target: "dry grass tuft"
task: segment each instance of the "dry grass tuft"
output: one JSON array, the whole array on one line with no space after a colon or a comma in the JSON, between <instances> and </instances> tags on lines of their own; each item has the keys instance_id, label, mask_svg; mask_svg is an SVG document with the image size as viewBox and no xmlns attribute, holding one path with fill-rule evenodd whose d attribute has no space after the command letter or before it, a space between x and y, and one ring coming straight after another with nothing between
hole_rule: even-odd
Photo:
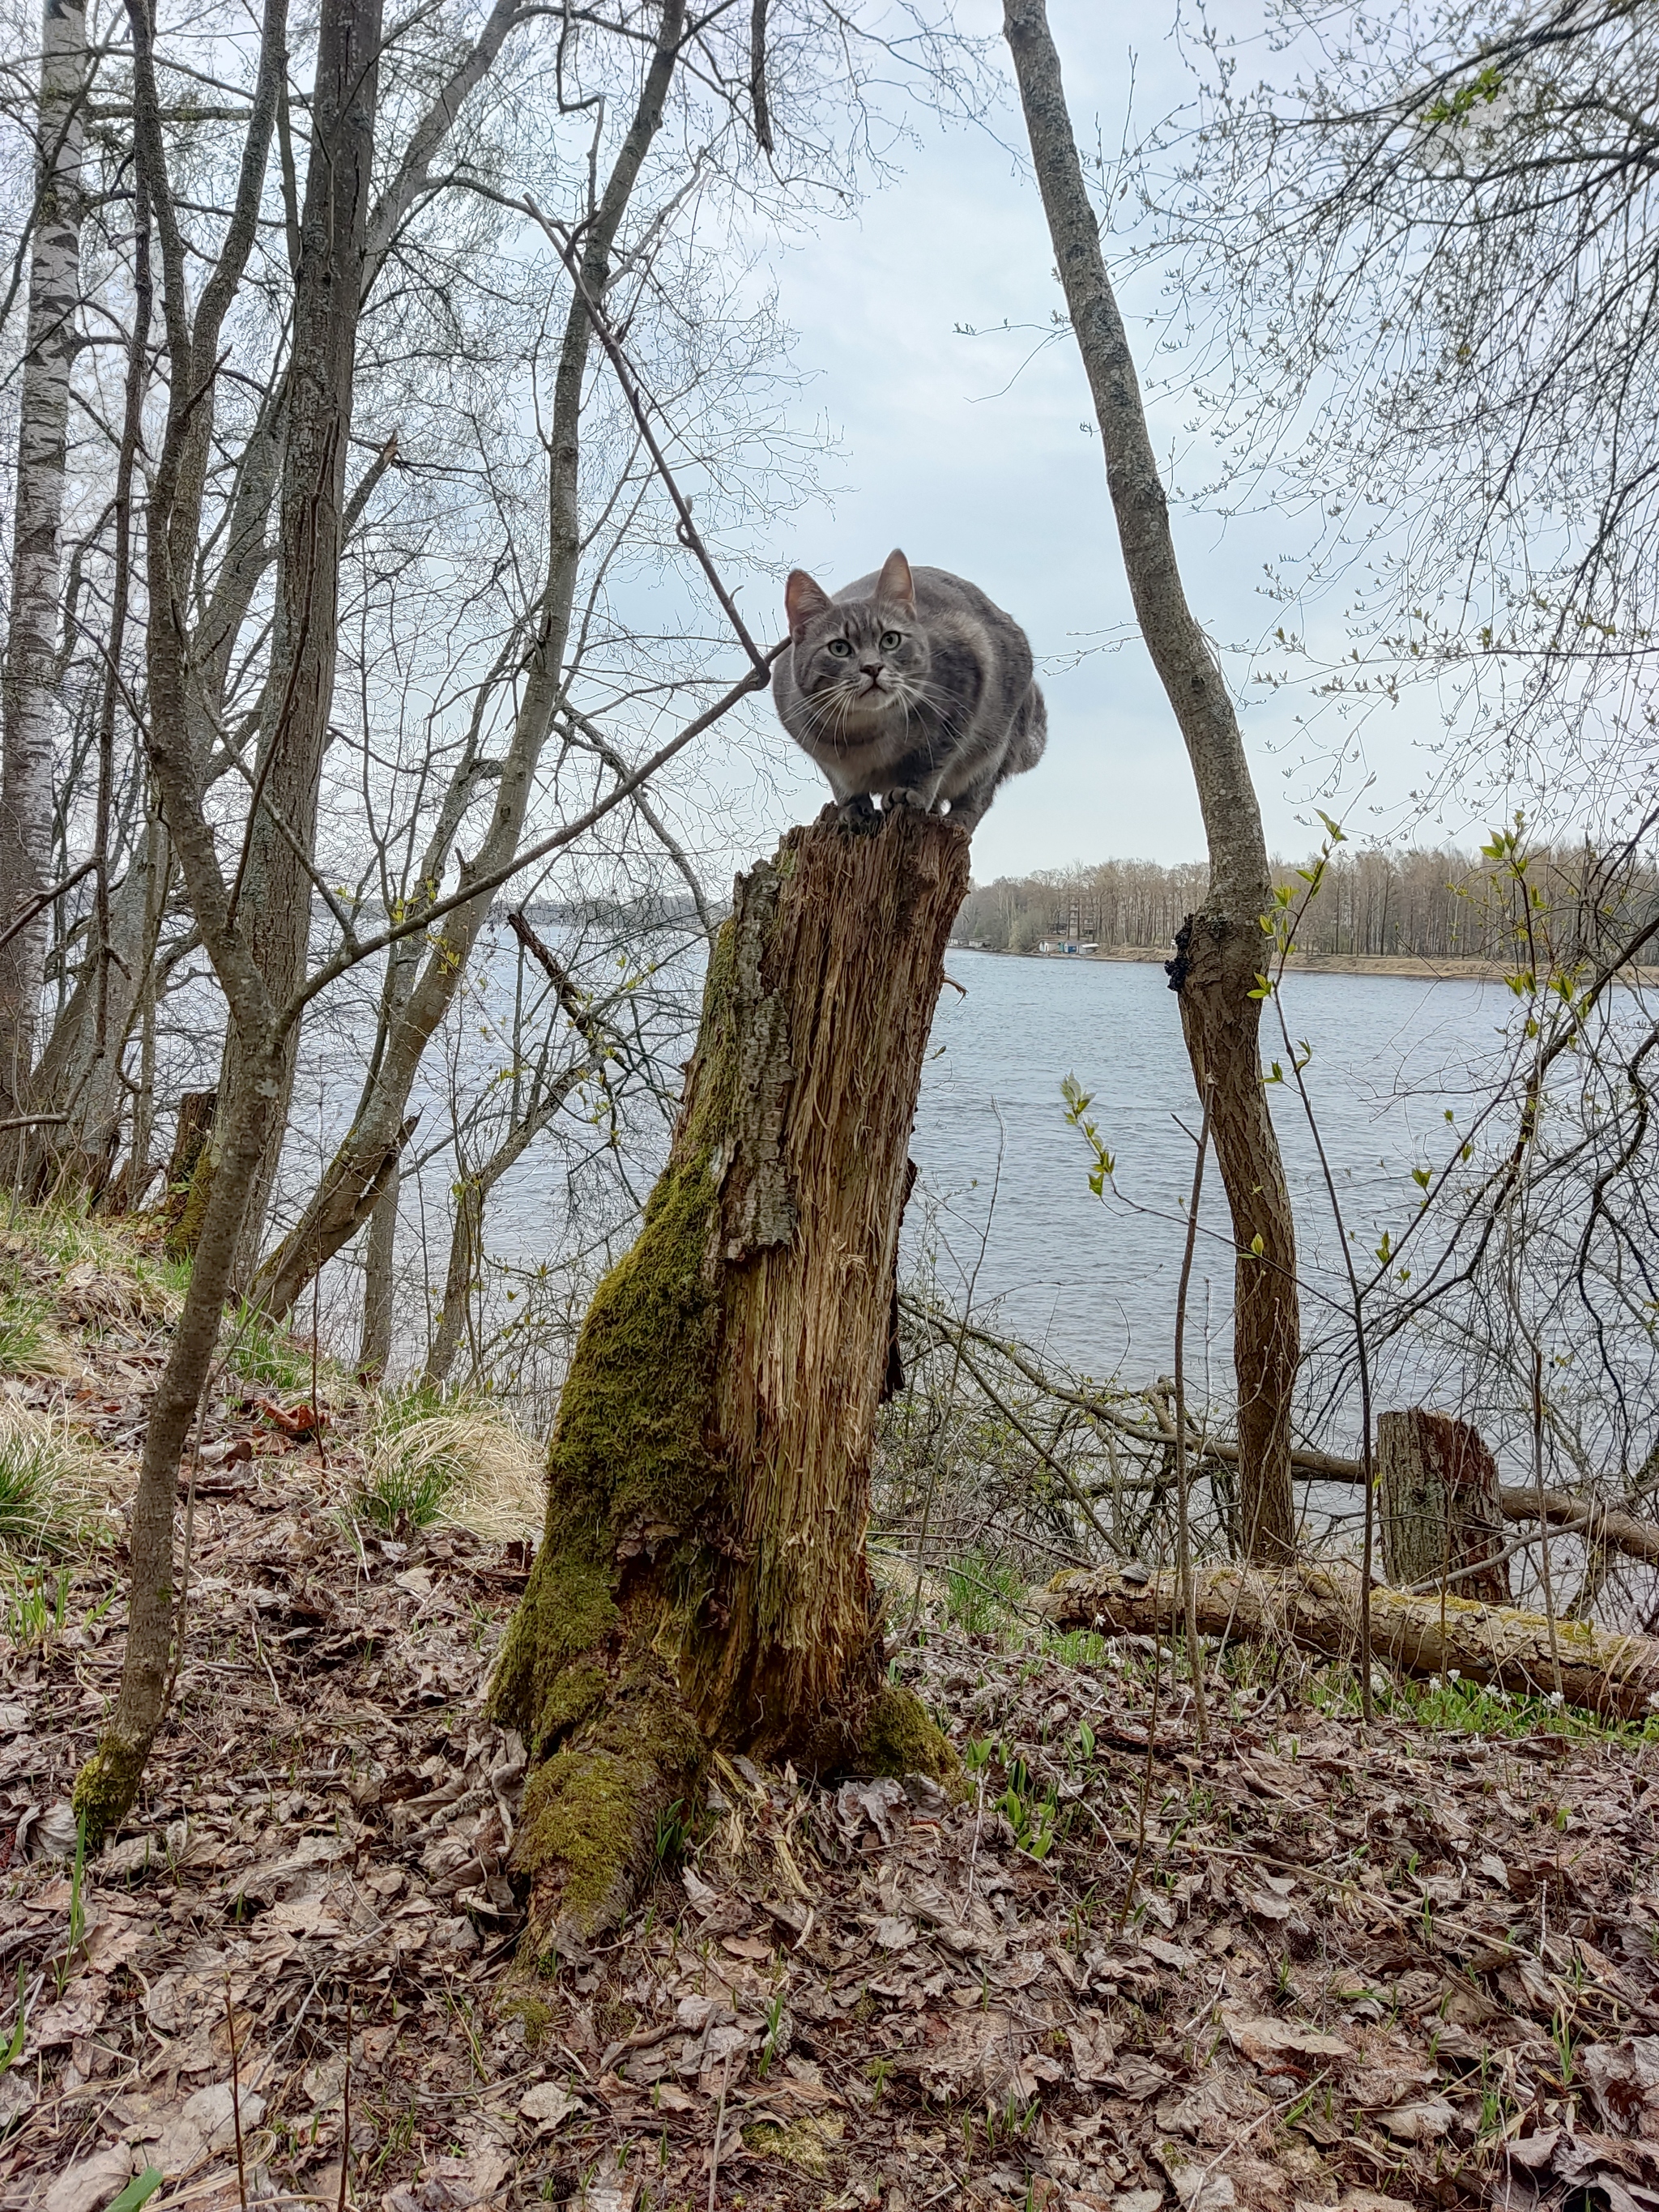
<instances>
[{"instance_id":1,"label":"dry grass tuft","mask_svg":"<svg viewBox=\"0 0 1659 2212\"><path fill-rule=\"evenodd\" d=\"M109 1510L123 1482L123 1474L59 1417L37 1412L9 1398L0 1397L0 1553L24 1559L76 1548L96 1539L109 1525Z\"/></svg>"},{"instance_id":2,"label":"dry grass tuft","mask_svg":"<svg viewBox=\"0 0 1659 2212\"><path fill-rule=\"evenodd\" d=\"M474 1401L453 1401L434 1407L429 1397L386 1400L366 1440L365 1470L356 1495L358 1508L373 1523L390 1529L447 1525L465 1528L488 1540L503 1541L539 1536L544 1510L544 1474L542 1451L496 1407Z\"/></svg>"}]
</instances>

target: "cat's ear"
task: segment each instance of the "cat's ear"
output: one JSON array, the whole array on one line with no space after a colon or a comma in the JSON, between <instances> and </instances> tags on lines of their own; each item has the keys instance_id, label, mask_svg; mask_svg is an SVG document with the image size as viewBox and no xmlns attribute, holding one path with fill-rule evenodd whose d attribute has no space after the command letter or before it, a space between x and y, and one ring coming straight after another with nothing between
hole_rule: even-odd
<instances>
[{"instance_id":1,"label":"cat's ear","mask_svg":"<svg viewBox=\"0 0 1659 2212\"><path fill-rule=\"evenodd\" d=\"M786 613L792 638L798 639L811 619L830 608L832 604L829 597L810 575L798 569L791 572L787 579L785 594Z\"/></svg>"},{"instance_id":2,"label":"cat's ear","mask_svg":"<svg viewBox=\"0 0 1659 2212\"><path fill-rule=\"evenodd\" d=\"M909 565L902 550L895 548L884 562L878 579L876 597L881 603L896 605L914 615L915 611L913 579Z\"/></svg>"}]
</instances>

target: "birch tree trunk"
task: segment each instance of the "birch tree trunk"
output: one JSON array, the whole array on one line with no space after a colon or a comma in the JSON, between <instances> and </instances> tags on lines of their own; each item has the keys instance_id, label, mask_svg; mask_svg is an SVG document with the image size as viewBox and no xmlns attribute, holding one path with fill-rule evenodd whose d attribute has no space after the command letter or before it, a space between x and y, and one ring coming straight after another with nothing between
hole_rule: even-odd
<instances>
[{"instance_id":1,"label":"birch tree trunk","mask_svg":"<svg viewBox=\"0 0 1659 2212\"><path fill-rule=\"evenodd\" d=\"M1294 1555L1295 1526L1290 1467L1290 1404L1300 1345L1294 1228L1279 1152L1262 1086L1258 1046L1260 1002L1251 996L1263 954L1260 919L1270 904L1270 872L1261 815L1231 700L1212 647L1188 607L1178 568L1165 495L1147 429L1133 360L1102 253L1097 219L1087 194L1043 0L1005 0L1005 32L1015 66L1035 165L1073 327L1087 374L1104 447L1109 483L1137 619L1186 744L1204 821L1211 870L1206 899L1181 929L1170 974L1200 1097L1208 1090L1212 1134L1228 1199L1236 1241L1235 1344L1244 1549L1252 1560L1274 1563Z\"/></svg>"},{"instance_id":2,"label":"birch tree trunk","mask_svg":"<svg viewBox=\"0 0 1659 2212\"><path fill-rule=\"evenodd\" d=\"M635 1247L602 1282L581 1329L550 1448L546 1536L492 1683L492 1711L525 1735L532 1759L514 1863L531 1885L531 1942L568 1948L616 1923L653 1855L657 1816L677 1799L688 1802L714 1746L819 1768L941 1771L949 1753L914 1698L884 1683L879 1622L864 1549L875 1414L888 1370L891 1303L909 1136L950 927L968 883L968 837L947 818L898 813L860 835L827 812L740 881L710 962L701 1029L669 1154Z\"/></svg>"},{"instance_id":3,"label":"birch tree trunk","mask_svg":"<svg viewBox=\"0 0 1659 2212\"><path fill-rule=\"evenodd\" d=\"M0 670L0 714L3 719L3 757L0 766L0 928L7 928L51 887L57 655L60 605L60 538L64 507L70 378L76 343L76 316L79 298L83 116L89 73L83 0L45 0L37 124L38 155L34 224L30 248L27 332L21 386L11 590L3 670ZM0 1119L27 1111L49 921L44 908L0 948ZM19 1141L4 1139L7 1156L15 1158Z\"/></svg>"}]
</instances>

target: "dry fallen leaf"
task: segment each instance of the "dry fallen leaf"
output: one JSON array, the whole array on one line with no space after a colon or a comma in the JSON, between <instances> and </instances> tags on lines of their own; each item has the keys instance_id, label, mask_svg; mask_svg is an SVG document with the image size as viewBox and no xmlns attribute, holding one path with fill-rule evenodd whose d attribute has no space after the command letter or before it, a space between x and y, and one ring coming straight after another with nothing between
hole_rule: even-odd
<instances>
[{"instance_id":1,"label":"dry fallen leaf","mask_svg":"<svg viewBox=\"0 0 1659 2212\"><path fill-rule=\"evenodd\" d=\"M40 2201L40 2212L100 2212L124 2186L132 2172L132 2155L124 2142L105 2147L64 2169L48 2187Z\"/></svg>"},{"instance_id":2,"label":"dry fallen leaf","mask_svg":"<svg viewBox=\"0 0 1659 2212\"><path fill-rule=\"evenodd\" d=\"M556 2130L571 2114L587 2110L580 2099L557 2082L545 2081L535 2084L525 2092L518 2105L519 2114L534 2123L538 2135Z\"/></svg>"},{"instance_id":3,"label":"dry fallen leaf","mask_svg":"<svg viewBox=\"0 0 1659 2212\"><path fill-rule=\"evenodd\" d=\"M1227 2034L1237 2050L1259 2066L1271 2067L1275 2060L1285 2056L1337 2059L1352 2056L1352 2046L1337 2035L1269 2017L1245 2019L1223 2015Z\"/></svg>"},{"instance_id":4,"label":"dry fallen leaf","mask_svg":"<svg viewBox=\"0 0 1659 2212\"><path fill-rule=\"evenodd\" d=\"M1397 2141L1413 2144L1434 2141L1448 2133L1457 2119L1453 2106L1443 2099L1428 2099L1411 2102L1382 2112L1376 2116L1382 2128Z\"/></svg>"}]
</instances>

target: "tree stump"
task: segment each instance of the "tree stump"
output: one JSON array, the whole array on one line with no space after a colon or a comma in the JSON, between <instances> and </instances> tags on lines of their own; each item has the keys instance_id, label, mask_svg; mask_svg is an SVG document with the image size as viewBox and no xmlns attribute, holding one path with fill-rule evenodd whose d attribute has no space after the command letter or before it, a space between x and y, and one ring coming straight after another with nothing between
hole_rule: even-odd
<instances>
[{"instance_id":1,"label":"tree stump","mask_svg":"<svg viewBox=\"0 0 1659 2212\"><path fill-rule=\"evenodd\" d=\"M579 1336L550 1446L546 1536L492 1681L491 1713L524 1735L532 1762L513 1863L529 1887L531 1942L569 1947L617 1924L654 1860L660 1815L690 1799L715 1747L821 1769L945 1771L951 1754L914 1697L885 1683L879 1617L865 1553L875 1414L889 1368L890 1313L910 1133L949 931L968 884L968 833L948 818L897 812L860 833L827 811L738 883L710 962L699 1036L665 1170L647 1204L637 1243L601 1283Z\"/></svg>"},{"instance_id":2,"label":"tree stump","mask_svg":"<svg viewBox=\"0 0 1659 2212\"><path fill-rule=\"evenodd\" d=\"M164 1247L168 1257L176 1259L193 1255L200 1225L200 1206L191 1204L196 1191L197 1172L211 1137L216 1117L218 1093L216 1087L180 1095L173 1145L166 1177L166 1195L163 1202Z\"/></svg>"},{"instance_id":3,"label":"tree stump","mask_svg":"<svg viewBox=\"0 0 1659 2212\"><path fill-rule=\"evenodd\" d=\"M1461 1599L1508 1606L1512 1601L1508 1562L1498 1558L1505 1548L1504 1519L1496 1460L1474 1428L1451 1416L1419 1407L1382 1413L1377 1422L1377 1461L1384 1577L1389 1584L1404 1590L1443 1581Z\"/></svg>"}]
</instances>

